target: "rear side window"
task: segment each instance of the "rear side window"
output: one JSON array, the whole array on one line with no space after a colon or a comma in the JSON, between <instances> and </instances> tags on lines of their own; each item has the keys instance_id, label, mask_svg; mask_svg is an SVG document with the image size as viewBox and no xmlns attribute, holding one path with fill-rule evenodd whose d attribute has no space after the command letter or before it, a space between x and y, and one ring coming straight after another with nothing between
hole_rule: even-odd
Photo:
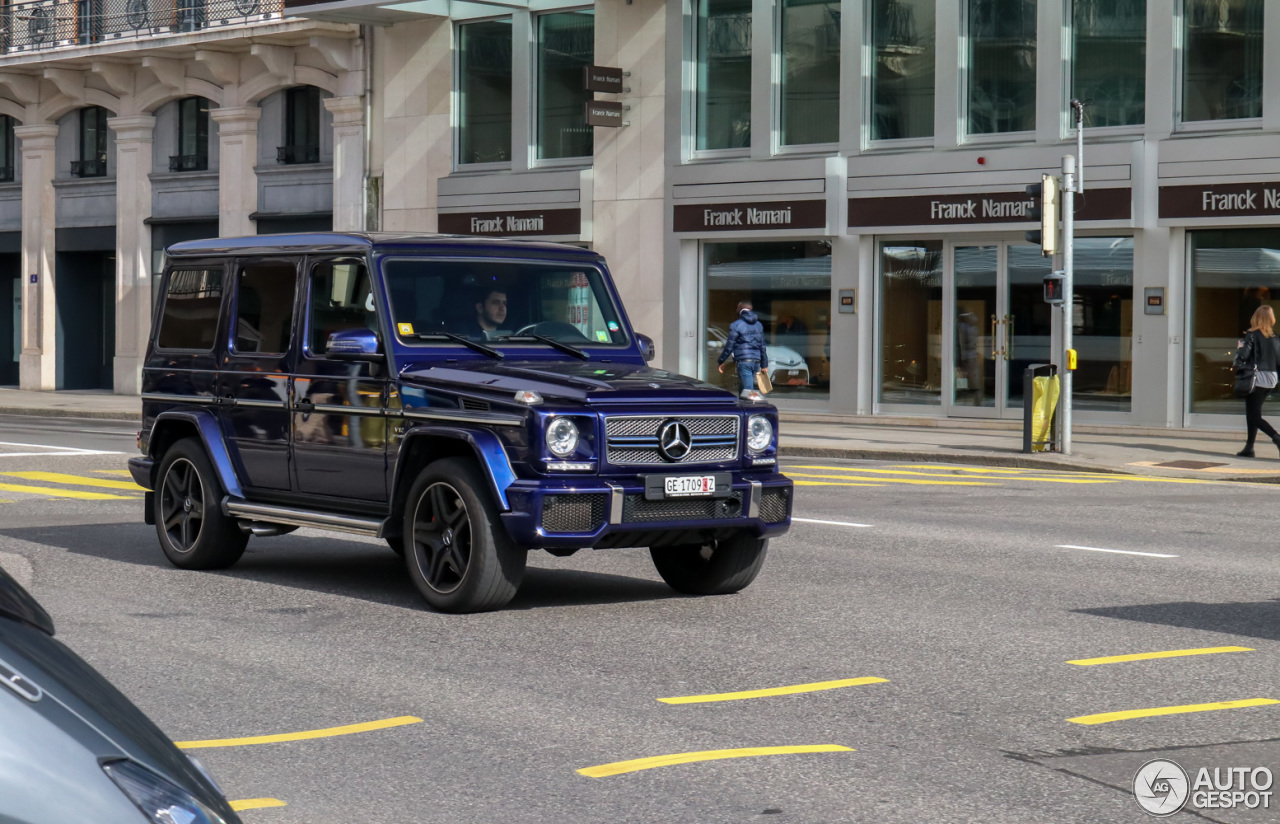
<instances>
[{"instance_id":1,"label":"rear side window","mask_svg":"<svg viewBox=\"0 0 1280 824\"><path fill-rule=\"evenodd\" d=\"M237 286L234 349L239 354L284 354L289 350L293 321L296 284L296 268L290 263L249 264L240 270Z\"/></svg>"},{"instance_id":2,"label":"rear side window","mask_svg":"<svg viewBox=\"0 0 1280 824\"><path fill-rule=\"evenodd\" d=\"M210 351L214 345L223 295L223 271L219 269L176 269L170 272L156 345L163 349Z\"/></svg>"}]
</instances>

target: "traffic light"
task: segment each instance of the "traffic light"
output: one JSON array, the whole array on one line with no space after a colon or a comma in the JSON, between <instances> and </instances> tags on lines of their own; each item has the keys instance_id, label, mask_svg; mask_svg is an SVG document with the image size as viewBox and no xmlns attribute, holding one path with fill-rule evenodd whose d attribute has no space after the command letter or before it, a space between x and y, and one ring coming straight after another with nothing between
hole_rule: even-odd
<instances>
[{"instance_id":1,"label":"traffic light","mask_svg":"<svg viewBox=\"0 0 1280 824\"><path fill-rule=\"evenodd\" d=\"M1060 251L1059 215L1060 209L1060 186L1059 179L1052 175L1042 175L1042 183L1026 185L1026 192L1033 202L1028 214L1031 219L1040 221L1040 230L1029 231L1025 233L1026 240L1041 247L1043 256L1052 256Z\"/></svg>"},{"instance_id":2,"label":"traffic light","mask_svg":"<svg viewBox=\"0 0 1280 824\"><path fill-rule=\"evenodd\" d=\"M1062 274L1055 272L1044 277L1044 301L1049 304L1062 304L1064 301L1064 289L1065 279Z\"/></svg>"}]
</instances>

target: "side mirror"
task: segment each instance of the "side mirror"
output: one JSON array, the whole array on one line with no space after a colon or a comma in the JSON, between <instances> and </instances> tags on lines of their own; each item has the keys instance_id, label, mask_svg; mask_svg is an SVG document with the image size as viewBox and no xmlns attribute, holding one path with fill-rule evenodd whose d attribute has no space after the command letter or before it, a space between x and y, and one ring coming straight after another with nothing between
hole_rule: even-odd
<instances>
[{"instance_id":1,"label":"side mirror","mask_svg":"<svg viewBox=\"0 0 1280 824\"><path fill-rule=\"evenodd\" d=\"M381 354L377 334L370 330L361 328L338 331L330 334L327 341L325 356L333 360L383 362L385 357Z\"/></svg>"},{"instance_id":2,"label":"side mirror","mask_svg":"<svg viewBox=\"0 0 1280 824\"><path fill-rule=\"evenodd\" d=\"M656 356L656 349L653 341L649 336L638 333L636 336L644 359L646 363L652 362Z\"/></svg>"}]
</instances>

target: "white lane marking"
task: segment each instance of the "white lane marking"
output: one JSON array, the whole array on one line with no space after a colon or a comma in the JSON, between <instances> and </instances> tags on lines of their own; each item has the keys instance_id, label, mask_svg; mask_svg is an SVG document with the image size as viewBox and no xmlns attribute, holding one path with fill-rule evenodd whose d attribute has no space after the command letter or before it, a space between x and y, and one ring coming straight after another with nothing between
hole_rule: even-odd
<instances>
[{"instance_id":1,"label":"white lane marking","mask_svg":"<svg viewBox=\"0 0 1280 824\"><path fill-rule=\"evenodd\" d=\"M1074 545L1055 545L1056 548L1062 548L1128 555L1161 558L1175 558L1180 557L1177 555L1112 549L1090 547Z\"/></svg>"},{"instance_id":2,"label":"white lane marking","mask_svg":"<svg viewBox=\"0 0 1280 824\"><path fill-rule=\"evenodd\" d=\"M792 517L792 521L795 522L819 524L866 528L871 528L873 525L858 523L845 522L826 520L809 519Z\"/></svg>"},{"instance_id":3,"label":"white lane marking","mask_svg":"<svg viewBox=\"0 0 1280 824\"><path fill-rule=\"evenodd\" d=\"M0 457L62 456L99 455L113 455L126 454L118 451L110 451L94 450L71 447L28 443L0 441L0 447L19 447L33 449L51 450L47 452L30 452L26 453L0 452Z\"/></svg>"}]
</instances>

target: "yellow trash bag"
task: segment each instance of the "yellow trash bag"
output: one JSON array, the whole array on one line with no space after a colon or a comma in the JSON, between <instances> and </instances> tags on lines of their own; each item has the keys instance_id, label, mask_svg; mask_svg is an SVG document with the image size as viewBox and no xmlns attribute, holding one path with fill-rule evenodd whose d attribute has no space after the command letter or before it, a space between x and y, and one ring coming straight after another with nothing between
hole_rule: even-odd
<instances>
[{"instance_id":1,"label":"yellow trash bag","mask_svg":"<svg viewBox=\"0 0 1280 824\"><path fill-rule=\"evenodd\" d=\"M1033 378L1032 439L1032 452L1047 451L1050 445L1049 439L1057 403L1060 396L1060 381L1057 375Z\"/></svg>"}]
</instances>

